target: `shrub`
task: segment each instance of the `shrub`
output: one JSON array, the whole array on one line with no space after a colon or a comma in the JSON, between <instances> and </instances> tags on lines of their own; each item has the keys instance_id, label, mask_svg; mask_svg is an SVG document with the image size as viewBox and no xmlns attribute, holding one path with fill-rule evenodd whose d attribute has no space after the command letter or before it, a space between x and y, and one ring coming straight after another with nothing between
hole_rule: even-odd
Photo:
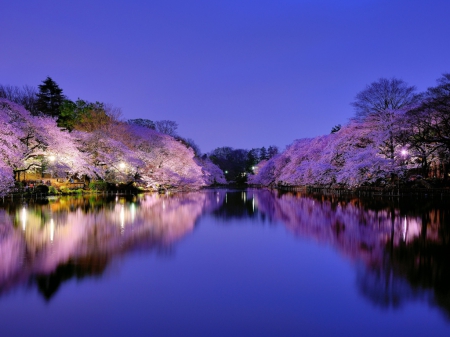
<instances>
[{"instance_id":1,"label":"shrub","mask_svg":"<svg viewBox=\"0 0 450 337\"><path fill-rule=\"evenodd\" d=\"M61 186L60 189L61 193L64 194L70 194L70 190L69 188L65 186Z\"/></svg>"},{"instance_id":2,"label":"shrub","mask_svg":"<svg viewBox=\"0 0 450 337\"><path fill-rule=\"evenodd\" d=\"M49 187L46 185L37 185L35 188L35 193L43 193L47 194L49 191Z\"/></svg>"},{"instance_id":3,"label":"shrub","mask_svg":"<svg viewBox=\"0 0 450 337\"><path fill-rule=\"evenodd\" d=\"M57 189L53 186L49 186L49 190L48 193L54 195L58 194L59 193Z\"/></svg>"},{"instance_id":4,"label":"shrub","mask_svg":"<svg viewBox=\"0 0 450 337\"><path fill-rule=\"evenodd\" d=\"M89 189L92 190L105 191L107 188L107 183L103 181L93 181L89 183Z\"/></svg>"}]
</instances>

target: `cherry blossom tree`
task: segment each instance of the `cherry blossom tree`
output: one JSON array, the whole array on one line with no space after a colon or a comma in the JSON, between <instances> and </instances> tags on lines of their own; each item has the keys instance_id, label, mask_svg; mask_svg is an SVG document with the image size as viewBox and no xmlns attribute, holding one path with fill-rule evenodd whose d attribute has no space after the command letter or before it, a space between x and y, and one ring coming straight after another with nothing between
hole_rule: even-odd
<instances>
[{"instance_id":1,"label":"cherry blossom tree","mask_svg":"<svg viewBox=\"0 0 450 337\"><path fill-rule=\"evenodd\" d=\"M227 183L223 171L208 158L203 158L195 157L194 159L197 164L201 167L203 175L203 179L206 185L225 184Z\"/></svg>"},{"instance_id":2,"label":"cherry blossom tree","mask_svg":"<svg viewBox=\"0 0 450 337\"><path fill-rule=\"evenodd\" d=\"M379 80L372 83L363 90L357 94L355 100L352 104L356 111L355 120L362 122L369 123L373 129L377 129L380 133L379 136L385 136L380 143L380 148L391 161L394 162L396 149L399 145L398 137L400 124L397 123L399 118L398 114L402 114L402 112L415 106L421 101L421 95L417 94L415 86L409 86L402 80L394 78L391 79L381 78Z\"/></svg>"},{"instance_id":3,"label":"cherry blossom tree","mask_svg":"<svg viewBox=\"0 0 450 337\"><path fill-rule=\"evenodd\" d=\"M10 192L14 185L14 182L13 173L12 169L4 164L3 161L0 161L0 196L3 196Z\"/></svg>"},{"instance_id":4,"label":"cherry blossom tree","mask_svg":"<svg viewBox=\"0 0 450 337\"><path fill-rule=\"evenodd\" d=\"M414 154L409 152L406 159L406 149L415 147L405 141L410 134L405 126L406 111L415 107L420 103L421 95L415 94L415 87L409 86L403 81L394 79L381 79L371 84L358 94L353 105L356 111L356 117L346 125L333 129L331 134L310 139L297 140L282 153L266 162L260 163L256 175L250 178L251 183L262 184L316 185L329 186L336 184L351 187L375 183L382 184L389 183L395 177L404 176L407 159L411 159ZM409 168L413 166L410 160Z\"/></svg>"},{"instance_id":5,"label":"cherry blossom tree","mask_svg":"<svg viewBox=\"0 0 450 337\"><path fill-rule=\"evenodd\" d=\"M76 141L69 133L62 131L58 128L54 119L49 117L41 117L33 116L21 106L15 103L1 99L0 102L0 120L3 126L0 132L0 154L6 166L11 168L16 173L18 179L20 173L30 170L37 170L42 169L44 161L50 158L55 159L53 164L55 169L70 174L92 174L92 168L88 163L88 154L80 152L77 146Z\"/></svg>"},{"instance_id":6,"label":"cherry blossom tree","mask_svg":"<svg viewBox=\"0 0 450 337\"><path fill-rule=\"evenodd\" d=\"M371 129L370 124L353 121L335 133L310 139L302 139L294 141L284 152L265 162L260 163L256 174L249 179L250 183L266 185L277 184L300 185L317 185L330 186L334 184L351 187L367 183L371 183L388 180L393 172L398 172L400 165L393 166L379 150L379 136L376 130Z\"/></svg>"},{"instance_id":7,"label":"cherry blossom tree","mask_svg":"<svg viewBox=\"0 0 450 337\"><path fill-rule=\"evenodd\" d=\"M122 142L113 138L107 133L99 131L91 132L74 131L73 135L77 140L78 146L84 153L88 153L90 163L94 168L94 178L104 179L108 182L114 183L121 182L133 181L137 173L140 166L143 166L143 162L138 158L137 154Z\"/></svg>"},{"instance_id":8,"label":"cherry blossom tree","mask_svg":"<svg viewBox=\"0 0 450 337\"><path fill-rule=\"evenodd\" d=\"M136 152L139 159L146 164L140 168L139 173L142 179L149 187L158 188L162 186L168 187L173 186L184 188L195 188L205 185L201 168L194 160L195 155L192 149L187 147L182 143L170 136L162 134L148 128L135 125L129 125L129 132L134 136L128 139L129 146Z\"/></svg>"}]
</instances>

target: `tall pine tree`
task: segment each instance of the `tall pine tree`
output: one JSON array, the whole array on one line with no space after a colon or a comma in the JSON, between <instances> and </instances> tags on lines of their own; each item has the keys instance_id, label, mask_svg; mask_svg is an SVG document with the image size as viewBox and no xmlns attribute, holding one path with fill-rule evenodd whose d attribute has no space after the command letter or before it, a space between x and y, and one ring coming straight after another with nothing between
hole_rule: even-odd
<instances>
[{"instance_id":1,"label":"tall pine tree","mask_svg":"<svg viewBox=\"0 0 450 337\"><path fill-rule=\"evenodd\" d=\"M37 101L36 103L37 109L41 114L46 115L53 117L58 117L60 113L60 107L66 97L62 94L63 90L48 76L39 87L39 93L37 93Z\"/></svg>"}]
</instances>

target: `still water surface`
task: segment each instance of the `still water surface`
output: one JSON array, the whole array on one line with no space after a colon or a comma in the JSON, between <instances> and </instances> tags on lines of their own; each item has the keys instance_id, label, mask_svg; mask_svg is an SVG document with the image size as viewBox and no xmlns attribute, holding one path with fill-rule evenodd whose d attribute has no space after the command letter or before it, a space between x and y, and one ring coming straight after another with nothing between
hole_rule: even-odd
<instances>
[{"instance_id":1,"label":"still water surface","mask_svg":"<svg viewBox=\"0 0 450 337\"><path fill-rule=\"evenodd\" d=\"M205 190L171 195L145 195L137 197L116 197L62 198L38 202L0 204L0 336L360 336L450 336L450 209L448 201L419 200L364 200L353 198L342 199L258 190Z\"/></svg>"}]
</instances>

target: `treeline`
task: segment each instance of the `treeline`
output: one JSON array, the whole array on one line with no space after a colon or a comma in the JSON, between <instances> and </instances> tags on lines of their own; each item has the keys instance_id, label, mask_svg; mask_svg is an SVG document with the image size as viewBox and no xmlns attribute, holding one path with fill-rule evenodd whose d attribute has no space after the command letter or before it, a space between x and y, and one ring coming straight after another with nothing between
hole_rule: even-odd
<instances>
[{"instance_id":1,"label":"treeline","mask_svg":"<svg viewBox=\"0 0 450 337\"><path fill-rule=\"evenodd\" d=\"M270 146L268 147L254 148L250 150L242 149L234 149L231 147L220 147L215 149L209 153L204 155L203 158L208 158L215 164L223 170L227 182L241 184L246 184L248 174L253 174L256 166L260 161L268 160L280 152L276 146Z\"/></svg>"},{"instance_id":2,"label":"treeline","mask_svg":"<svg viewBox=\"0 0 450 337\"><path fill-rule=\"evenodd\" d=\"M450 159L450 74L445 74L437 80L437 84L421 93L417 92L416 87L409 85L402 80L394 78L388 79L382 78L372 83L358 93L352 105L355 110L355 115L346 125L333 127L330 134L313 138L296 140L282 153L258 164L257 173L250 178L250 182L263 185L282 184L295 185L352 186L370 185L385 186L389 184L405 183L413 180L430 179L438 185L444 185L448 179Z\"/></svg>"},{"instance_id":3,"label":"treeline","mask_svg":"<svg viewBox=\"0 0 450 337\"><path fill-rule=\"evenodd\" d=\"M216 183L225 183L225 179L221 170L208 159L203 159L198 156L199 150L193 141L179 137L176 133L177 123L172 121L131 120L127 121L120 120L120 110L110 105L99 102L89 102L79 99L73 102L65 96L62 89L49 77L36 90L28 86L21 87L0 86L0 173L0 194L5 194L28 172L33 172L42 176L46 173L53 177L84 177L88 179L98 179L112 183L134 183L146 189L174 188L195 188Z\"/></svg>"},{"instance_id":4,"label":"treeline","mask_svg":"<svg viewBox=\"0 0 450 337\"><path fill-rule=\"evenodd\" d=\"M67 96L63 94L63 90L51 77L47 77L37 88L29 85L20 86L0 85L0 97L21 105L34 116L48 116L56 119L58 127L70 131L76 130L91 131L96 128L98 124L106 121L112 118L119 119L121 116L121 109L101 102L90 102L79 98L75 101L70 100ZM128 123L150 128L161 133L169 135L183 142L187 146L192 148L197 155L200 155L200 149L196 143L191 139L182 137L177 134L178 122L167 120L154 121L147 119L128 119Z\"/></svg>"}]
</instances>

